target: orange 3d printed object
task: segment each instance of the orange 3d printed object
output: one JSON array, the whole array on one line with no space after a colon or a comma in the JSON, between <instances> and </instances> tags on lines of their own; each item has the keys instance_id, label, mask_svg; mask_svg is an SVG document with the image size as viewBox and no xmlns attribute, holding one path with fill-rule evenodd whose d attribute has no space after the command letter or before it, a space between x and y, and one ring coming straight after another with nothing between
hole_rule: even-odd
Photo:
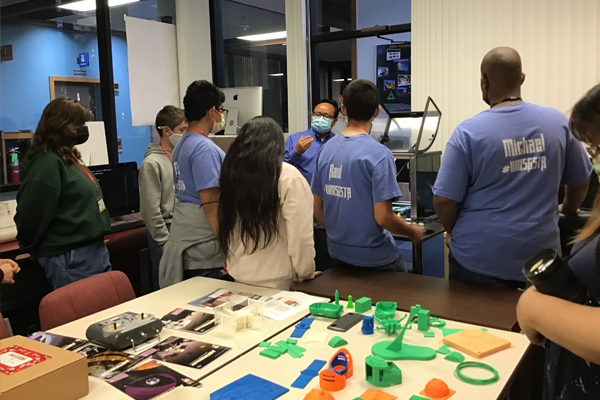
<instances>
[{"instance_id":1,"label":"orange 3d printed object","mask_svg":"<svg viewBox=\"0 0 600 400\"><path fill-rule=\"evenodd\" d=\"M320 372L320 387L325 390L330 391L338 391L344 389L346 379L351 378L353 374L353 362L351 354L344 347L334 354L330 361L328 368Z\"/></svg>"},{"instance_id":2,"label":"orange 3d printed object","mask_svg":"<svg viewBox=\"0 0 600 400\"><path fill-rule=\"evenodd\" d=\"M435 400L445 400L452 396L456 392L453 390L451 390L445 382L439 379L434 378L427 383L425 389L419 393Z\"/></svg>"},{"instance_id":3,"label":"orange 3d printed object","mask_svg":"<svg viewBox=\"0 0 600 400\"><path fill-rule=\"evenodd\" d=\"M303 400L335 400L333 396L328 392L324 390L320 389L312 389L304 398Z\"/></svg>"}]
</instances>

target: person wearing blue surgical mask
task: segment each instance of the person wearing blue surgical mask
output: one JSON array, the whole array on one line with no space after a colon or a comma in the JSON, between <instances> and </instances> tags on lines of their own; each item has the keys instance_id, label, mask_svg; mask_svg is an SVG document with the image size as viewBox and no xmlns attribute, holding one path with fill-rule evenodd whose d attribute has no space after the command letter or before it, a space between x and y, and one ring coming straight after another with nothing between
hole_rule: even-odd
<instances>
[{"instance_id":1,"label":"person wearing blue surgical mask","mask_svg":"<svg viewBox=\"0 0 600 400\"><path fill-rule=\"evenodd\" d=\"M311 182L316 158L321 147L331 139L335 135L331 132L336 123L339 113L339 109L336 102L328 99L324 99L319 101L313 109L311 126L308 130L292 134L285 140L285 152L283 160L288 163L296 167L305 178L310 185Z\"/></svg>"}]
</instances>

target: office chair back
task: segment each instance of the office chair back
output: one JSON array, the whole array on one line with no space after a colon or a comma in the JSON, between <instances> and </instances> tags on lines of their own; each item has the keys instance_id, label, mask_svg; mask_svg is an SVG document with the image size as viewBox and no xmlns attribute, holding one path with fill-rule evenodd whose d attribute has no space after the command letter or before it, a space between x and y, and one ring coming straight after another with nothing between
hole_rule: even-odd
<instances>
[{"instance_id":1,"label":"office chair back","mask_svg":"<svg viewBox=\"0 0 600 400\"><path fill-rule=\"evenodd\" d=\"M45 331L120 304L135 298L134 292L128 277L122 272L116 270L100 274L69 284L54 291L43 298L39 307L39 313L41 329Z\"/></svg>"},{"instance_id":2,"label":"office chair back","mask_svg":"<svg viewBox=\"0 0 600 400\"><path fill-rule=\"evenodd\" d=\"M0 339L5 339L9 337L10 336L8 330L7 330L5 322L1 312L0 313Z\"/></svg>"}]
</instances>

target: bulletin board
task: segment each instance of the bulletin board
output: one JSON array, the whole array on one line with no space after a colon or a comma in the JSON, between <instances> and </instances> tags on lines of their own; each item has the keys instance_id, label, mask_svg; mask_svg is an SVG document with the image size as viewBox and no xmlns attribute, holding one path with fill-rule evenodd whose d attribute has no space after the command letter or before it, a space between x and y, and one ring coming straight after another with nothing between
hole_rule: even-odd
<instances>
[{"instance_id":1,"label":"bulletin board","mask_svg":"<svg viewBox=\"0 0 600 400\"><path fill-rule=\"evenodd\" d=\"M378 45L376 61L377 65L377 75L376 80L380 93L381 103L386 105L390 109L396 111L411 111L411 42Z\"/></svg>"}]
</instances>

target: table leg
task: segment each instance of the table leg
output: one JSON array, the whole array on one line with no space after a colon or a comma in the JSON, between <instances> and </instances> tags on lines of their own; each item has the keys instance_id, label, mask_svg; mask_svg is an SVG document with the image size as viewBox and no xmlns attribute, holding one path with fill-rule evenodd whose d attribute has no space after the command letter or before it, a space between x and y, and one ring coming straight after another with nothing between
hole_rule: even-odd
<instances>
[{"instance_id":1,"label":"table leg","mask_svg":"<svg viewBox=\"0 0 600 400\"><path fill-rule=\"evenodd\" d=\"M416 244L413 243L413 273L416 274L422 275L423 273L422 258L423 253L422 246L422 242Z\"/></svg>"}]
</instances>

